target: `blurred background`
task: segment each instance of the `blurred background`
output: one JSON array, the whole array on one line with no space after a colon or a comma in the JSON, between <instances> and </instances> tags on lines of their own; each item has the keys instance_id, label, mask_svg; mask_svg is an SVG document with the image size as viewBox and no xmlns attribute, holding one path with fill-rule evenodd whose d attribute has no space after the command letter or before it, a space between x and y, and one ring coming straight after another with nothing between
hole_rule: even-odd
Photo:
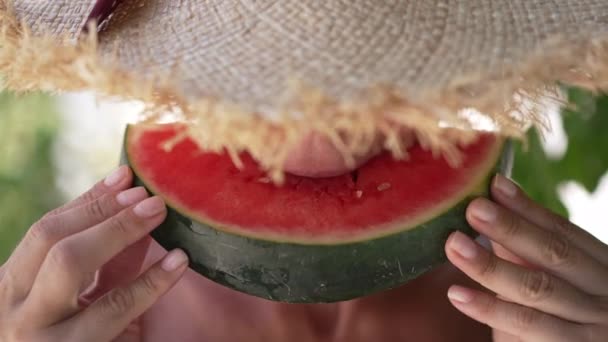
<instances>
[{"instance_id":1,"label":"blurred background","mask_svg":"<svg viewBox=\"0 0 608 342\"><path fill-rule=\"evenodd\" d=\"M83 192L117 166L121 149L122 135L125 125L135 120L137 112L143 108L137 103L97 102L94 96L85 92L54 97L40 94L16 95L9 93L0 93L0 265L5 260L28 227L46 212ZM528 150L517 149L514 178L538 201L572 220L608 243L608 98L573 90L568 94L577 107L577 113L566 110L561 113L553 110L550 114L552 131L541 140L535 131L530 132Z\"/></svg>"}]
</instances>

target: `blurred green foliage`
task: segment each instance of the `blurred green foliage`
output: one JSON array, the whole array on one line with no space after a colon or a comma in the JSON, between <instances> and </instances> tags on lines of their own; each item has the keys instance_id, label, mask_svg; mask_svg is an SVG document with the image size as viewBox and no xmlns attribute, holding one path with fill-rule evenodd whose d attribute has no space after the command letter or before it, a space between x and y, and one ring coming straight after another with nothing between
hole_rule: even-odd
<instances>
[{"instance_id":1,"label":"blurred green foliage","mask_svg":"<svg viewBox=\"0 0 608 342\"><path fill-rule=\"evenodd\" d=\"M58 114L53 101L50 97L39 94L30 94L18 97L9 93L0 93L0 264L5 260L27 228L48 210L57 206L61 201L61 197L55 186L55 172L52 160L52 149L54 140L58 131Z\"/></svg>"},{"instance_id":2,"label":"blurred green foliage","mask_svg":"<svg viewBox=\"0 0 608 342\"><path fill-rule=\"evenodd\" d=\"M539 135L536 131L530 131L527 149L523 150L521 146L517 149L513 176L534 199L562 215L567 216L567 210L558 198L557 188L559 184L568 181L576 181L585 187L589 192L593 192L598 185L600 179L608 169L608 95L596 96L590 93L575 89L571 89L567 94L574 109L564 110L562 114L564 126L568 139L568 147L565 156L558 160L550 160L544 153Z\"/></svg>"}]
</instances>

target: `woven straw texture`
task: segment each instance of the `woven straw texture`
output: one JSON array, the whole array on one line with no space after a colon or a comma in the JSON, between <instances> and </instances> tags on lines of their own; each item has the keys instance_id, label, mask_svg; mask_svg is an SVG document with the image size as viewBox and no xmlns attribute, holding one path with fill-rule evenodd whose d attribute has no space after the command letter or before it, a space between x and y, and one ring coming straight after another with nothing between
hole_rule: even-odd
<instances>
[{"instance_id":1,"label":"woven straw texture","mask_svg":"<svg viewBox=\"0 0 608 342\"><path fill-rule=\"evenodd\" d=\"M176 70L185 91L191 96L212 95L246 106L274 109L278 95L283 94L288 81L296 78L332 97L351 99L371 85L391 85L413 98L433 89L442 89L474 74L487 73L497 74L543 46L549 38L577 39L608 33L608 0L510 0L410 1L346 0L312 1L292 0L236 1L150 0L125 3L118 21L109 25L107 31L100 34L102 47L118 45L119 56L128 67L144 71L159 68L169 70L179 61Z\"/></svg>"},{"instance_id":2,"label":"woven straw texture","mask_svg":"<svg viewBox=\"0 0 608 342\"><path fill-rule=\"evenodd\" d=\"M454 146L470 139L470 123L459 114L461 109L474 107L492 120L504 135L520 136L530 124L544 121L538 114L543 99L559 81L593 90L608 90L608 0L336 0L316 1L288 0L107 0L119 5L100 31L75 42L95 6L103 1L72 1L0 0L3 33L0 72L7 75L5 83L13 89L75 90L94 89L105 95L142 99L154 115L169 110L177 111L193 124L189 132L205 149L226 149L234 155L247 150L279 179L280 168L290 147L312 129L328 136L348 159L365 152L379 131L387 137L385 147L399 157L407 156L399 141L401 127L414 129L425 146L454 158ZM441 120L459 128L458 132L438 127ZM51 38L60 36L68 37L60 41Z\"/></svg>"},{"instance_id":3,"label":"woven straw texture","mask_svg":"<svg viewBox=\"0 0 608 342\"><path fill-rule=\"evenodd\" d=\"M82 29L86 26L86 22L97 1L95 0L56 0L50 1L28 0L22 0L14 2L15 12L19 14L20 19L26 21L29 25L33 32L37 34L48 33L57 35L62 34L66 34L71 37L75 37L81 33Z\"/></svg>"}]
</instances>

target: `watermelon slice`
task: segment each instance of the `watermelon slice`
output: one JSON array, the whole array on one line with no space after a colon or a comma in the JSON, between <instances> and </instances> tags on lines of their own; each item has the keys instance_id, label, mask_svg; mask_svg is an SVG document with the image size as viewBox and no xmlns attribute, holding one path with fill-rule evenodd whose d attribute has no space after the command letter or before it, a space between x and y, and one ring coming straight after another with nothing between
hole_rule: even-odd
<instances>
[{"instance_id":1,"label":"watermelon slice","mask_svg":"<svg viewBox=\"0 0 608 342\"><path fill-rule=\"evenodd\" d=\"M138 183L166 200L169 210L167 219L152 235L166 249L182 248L189 254L192 269L221 284L252 295L283 302L331 302L355 298L402 285L445 261L444 244L448 234L457 229L474 236L463 215L466 207L474 196L487 195L490 180L495 172L506 172L510 167L510 154L503 140L489 134L480 136L476 142L463 148L463 165L452 169L445 161L418 147L411 148L409 161L396 161L388 153L375 158L353 173L325 179L312 179L288 175L283 186L275 186L247 155L241 156L245 167L237 169L228 155L202 152L192 140L184 139L168 150L165 143L175 137L183 127L176 125L137 125L127 128L123 159L132 167Z\"/></svg>"}]
</instances>

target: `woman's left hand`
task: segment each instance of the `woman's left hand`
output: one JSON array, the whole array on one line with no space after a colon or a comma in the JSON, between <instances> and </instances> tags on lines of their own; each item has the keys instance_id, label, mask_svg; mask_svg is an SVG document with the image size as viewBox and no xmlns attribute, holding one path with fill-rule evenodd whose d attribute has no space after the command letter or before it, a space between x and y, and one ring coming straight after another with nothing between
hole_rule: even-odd
<instances>
[{"instance_id":1,"label":"woman's left hand","mask_svg":"<svg viewBox=\"0 0 608 342\"><path fill-rule=\"evenodd\" d=\"M504 177L497 175L492 184L492 201L485 199L475 199L467 209L467 219L474 229L492 241L494 254L461 233L452 233L446 244L446 252L451 262L470 277L491 292L484 292L456 285L452 286L447 293L451 303L459 310L470 317L493 328L494 342L519 341L545 342L608 341L608 247L588 233L565 219L540 206L525 195L521 189Z\"/></svg>"}]
</instances>

